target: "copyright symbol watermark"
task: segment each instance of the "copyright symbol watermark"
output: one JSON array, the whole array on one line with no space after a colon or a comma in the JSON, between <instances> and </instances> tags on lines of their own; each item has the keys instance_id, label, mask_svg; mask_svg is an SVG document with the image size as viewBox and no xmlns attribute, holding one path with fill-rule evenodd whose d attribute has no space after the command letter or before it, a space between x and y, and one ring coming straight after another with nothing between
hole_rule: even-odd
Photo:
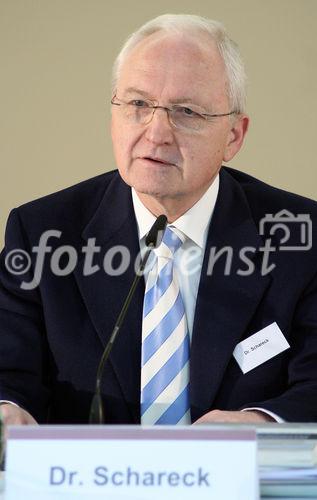
<instances>
[{"instance_id":1,"label":"copyright symbol watermark","mask_svg":"<svg viewBox=\"0 0 317 500\"><path fill-rule=\"evenodd\" d=\"M24 274L30 270L31 264L31 259L28 253L21 249L13 249L6 255L5 262L6 269L13 275L20 275Z\"/></svg>"}]
</instances>

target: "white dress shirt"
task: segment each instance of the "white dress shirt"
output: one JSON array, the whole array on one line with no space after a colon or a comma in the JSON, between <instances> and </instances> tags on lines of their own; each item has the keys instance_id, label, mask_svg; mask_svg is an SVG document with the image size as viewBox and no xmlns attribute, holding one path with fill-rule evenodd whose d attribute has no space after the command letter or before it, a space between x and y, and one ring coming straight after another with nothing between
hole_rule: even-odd
<instances>
[{"instance_id":1,"label":"white dress shirt","mask_svg":"<svg viewBox=\"0 0 317 500\"><path fill-rule=\"evenodd\" d=\"M190 337L192 333L196 301L197 297L202 265L210 220L211 220L217 197L219 188L219 174L200 200L189 210L169 226L181 231L186 237L185 242L175 255L174 266L184 304L186 316ZM140 200L134 189L132 187L132 195L134 208L137 221L141 252L145 247L145 236L157 218L146 208ZM147 279L147 273L145 273L145 279Z\"/></svg>"}]
</instances>

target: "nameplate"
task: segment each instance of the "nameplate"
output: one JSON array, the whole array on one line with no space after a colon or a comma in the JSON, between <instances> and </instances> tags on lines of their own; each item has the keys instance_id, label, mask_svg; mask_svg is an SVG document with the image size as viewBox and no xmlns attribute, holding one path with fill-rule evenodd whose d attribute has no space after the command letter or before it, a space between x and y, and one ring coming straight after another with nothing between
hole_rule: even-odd
<instances>
[{"instance_id":1,"label":"nameplate","mask_svg":"<svg viewBox=\"0 0 317 500\"><path fill-rule=\"evenodd\" d=\"M176 499L183 500L197 498L201 500L218 500L222 498L233 500L254 500L258 498L258 485L255 431L240 429L236 430L202 426L186 427L159 427L143 428L139 426L25 426L9 428L7 447L5 500L15 500L19 498L30 498L34 500L57 499L76 499L108 498L112 500L149 500Z\"/></svg>"}]
</instances>

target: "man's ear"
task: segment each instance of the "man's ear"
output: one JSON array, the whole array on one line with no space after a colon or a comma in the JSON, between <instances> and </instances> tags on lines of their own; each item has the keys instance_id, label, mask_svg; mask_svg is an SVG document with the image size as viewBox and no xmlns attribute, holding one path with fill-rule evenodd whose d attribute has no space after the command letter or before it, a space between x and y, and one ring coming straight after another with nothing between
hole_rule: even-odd
<instances>
[{"instance_id":1,"label":"man's ear","mask_svg":"<svg viewBox=\"0 0 317 500\"><path fill-rule=\"evenodd\" d=\"M228 136L228 142L225 151L223 160L226 162L230 161L238 152L242 146L249 124L249 116L242 114L236 118L232 124L232 126Z\"/></svg>"}]
</instances>

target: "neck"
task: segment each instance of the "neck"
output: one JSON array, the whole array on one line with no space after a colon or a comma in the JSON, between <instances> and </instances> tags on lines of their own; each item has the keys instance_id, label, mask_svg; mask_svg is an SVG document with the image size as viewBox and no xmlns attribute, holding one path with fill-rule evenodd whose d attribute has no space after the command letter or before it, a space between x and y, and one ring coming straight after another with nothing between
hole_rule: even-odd
<instances>
[{"instance_id":1,"label":"neck","mask_svg":"<svg viewBox=\"0 0 317 500\"><path fill-rule=\"evenodd\" d=\"M211 184L211 181L210 184L197 194L189 196L187 196L185 200L183 197L175 197L173 198L153 196L148 194L137 192L139 198L143 204L153 215L157 217L163 213L168 219L168 223L172 223L179 218L197 203L199 199L203 196Z\"/></svg>"}]
</instances>

